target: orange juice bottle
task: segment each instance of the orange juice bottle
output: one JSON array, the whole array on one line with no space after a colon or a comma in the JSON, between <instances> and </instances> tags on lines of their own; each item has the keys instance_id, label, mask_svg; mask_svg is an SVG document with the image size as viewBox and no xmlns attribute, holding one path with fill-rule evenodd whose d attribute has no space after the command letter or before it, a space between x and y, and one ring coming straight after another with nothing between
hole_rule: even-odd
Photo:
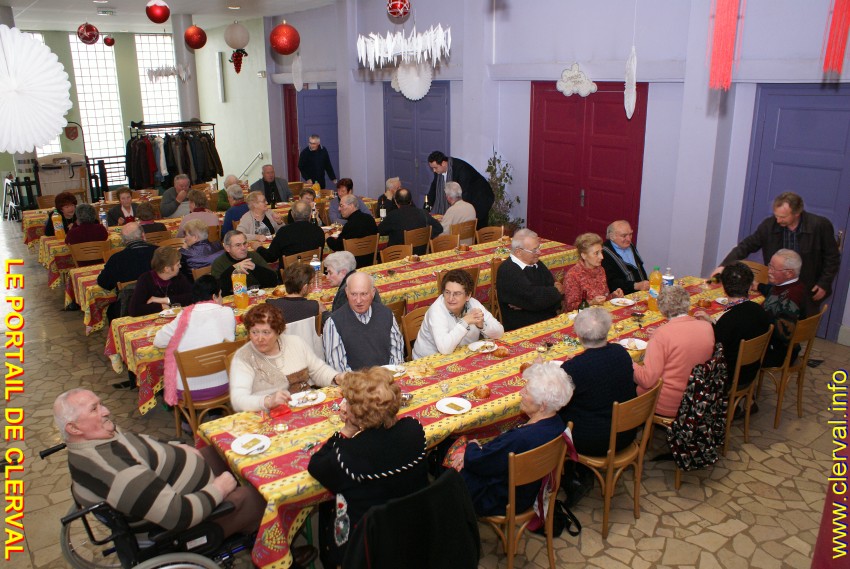
<instances>
[{"instance_id":1,"label":"orange juice bottle","mask_svg":"<svg viewBox=\"0 0 850 569\"><path fill-rule=\"evenodd\" d=\"M658 311L658 305L657 303L663 280L663 276L659 266L655 266L649 277L648 306L649 311Z\"/></svg>"},{"instance_id":2,"label":"orange juice bottle","mask_svg":"<svg viewBox=\"0 0 850 569\"><path fill-rule=\"evenodd\" d=\"M58 210L55 210L51 216L52 224L54 228L55 237L58 239L64 240L66 235L63 224L62 217Z\"/></svg>"},{"instance_id":3,"label":"orange juice bottle","mask_svg":"<svg viewBox=\"0 0 850 569\"><path fill-rule=\"evenodd\" d=\"M247 309L249 305L249 300L247 288L247 274L235 271L232 274L232 281L235 304L237 309Z\"/></svg>"}]
</instances>

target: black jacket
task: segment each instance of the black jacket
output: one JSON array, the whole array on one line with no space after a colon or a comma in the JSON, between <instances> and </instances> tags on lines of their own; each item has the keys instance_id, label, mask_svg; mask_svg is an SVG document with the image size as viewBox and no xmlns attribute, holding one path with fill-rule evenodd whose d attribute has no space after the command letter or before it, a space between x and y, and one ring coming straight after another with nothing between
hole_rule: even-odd
<instances>
[{"instance_id":1,"label":"black jacket","mask_svg":"<svg viewBox=\"0 0 850 569\"><path fill-rule=\"evenodd\" d=\"M494 193L487 179L468 163L458 158L451 157L452 178L446 181L456 181L462 188L462 199L474 205L478 221L477 225L478 229L488 225L489 212L494 202ZM429 203L435 203L437 180L440 175L435 173L428 194Z\"/></svg>"},{"instance_id":2,"label":"black jacket","mask_svg":"<svg viewBox=\"0 0 850 569\"><path fill-rule=\"evenodd\" d=\"M630 294L635 292L634 284L648 279L642 260L634 244L630 246L636 261L637 267L626 263L617 253L610 239L603 242L603 257L602 266L605 271L607 284L610 292L620 289L626 294Z\"/></svg>"},{"instance_id":3,"label":"black jacket","mask_svg":"<svg viewBox=\"0 0 850 569\"><path fill-rule=\"evenodd\" d=\"M555 317L562 301L562 294L554 287L554 278L549 270L542 261L538 261L535 275L533 279L509 258L501 264L498 271L497 286L498 297L505 331L513 330Z\"/></svg>"},{"instance_id":4,"label":"black jacket","mask_svg":"<svg viewBox=\"0 0 850 569\"><path fill-rule=\"evenodd\" d=\"M322 229L308 221L298 221L281 227L268 247L258 247L257 252L269 263L277 261L282 257L296 254L318 248L323 248L325 243L325 236Z\"/></svg>"},{"instance_id":5,"label":"black jacket","mask_svg":"<svg viewBox=\"0 0 850 569\"><path fill-rule=\"evenodd\" d=\"M428 225L432 227L431 239L439 236L443 230L442 225L424 210L411 205L401 207L395 210L388 212L386 217L379 226L379 234L388 236L388 246L404 244L404 231L419 229ZM413 253L419 255L425 254L426 246L415 247Z\"/></svg>"},{"instance_id":6,"label":"black jacket","mask_svg":"<svg viewBox=\"0 0 850 569\"><path fill-rule=\"evenodd\" d=\"M327 240L327 244L330 249L334 251L340 251L344 249L344 239L355 239L377 234L378 229L374 218L356 209L349 217L347 222L343 227L339 236L335 238L330 236ZM356 256L357 268L369 266L373 264L373 254Z\"/></svg>"}]
</instances>

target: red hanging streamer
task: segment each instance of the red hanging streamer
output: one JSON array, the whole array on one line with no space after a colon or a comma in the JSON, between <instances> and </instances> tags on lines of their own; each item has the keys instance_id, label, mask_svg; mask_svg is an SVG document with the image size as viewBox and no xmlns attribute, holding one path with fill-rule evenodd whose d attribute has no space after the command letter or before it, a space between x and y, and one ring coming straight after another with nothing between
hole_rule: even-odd
<instances>
[{"instance_id":1,"label":"red hanging streamer","mask_svg":"<svg viewBox=\"0 0 850 569\"><path fill-rule=\"evenodd\" d=\"M709 84L712 89L719 89L728 90L730 86L736 45L736 33L739 10L739 0L714 0L714 27L712 39L711 61L710 66Z\"/></svg>"},{"instance_id":2,"label":"red hanging streamer","mask_svg":"<svg viewBox=\"0 0 850 569\"><path fill-rule=\"evenodd\" d=\"M824 58L823 72L827 73L832 73L841 74L850 25L850 0L833 0L833 4Z\"/></svg>"}]
</instances>

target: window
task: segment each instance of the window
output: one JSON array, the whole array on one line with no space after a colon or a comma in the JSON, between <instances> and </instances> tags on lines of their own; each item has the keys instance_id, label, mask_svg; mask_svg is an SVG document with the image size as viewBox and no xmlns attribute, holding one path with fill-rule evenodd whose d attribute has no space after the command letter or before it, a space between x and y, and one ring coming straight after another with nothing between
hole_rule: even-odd
<instances>
[{"instance_id":1,"label":"window","mask_svg":"<svg viewBox=\"0 0 850 569\"><path fill-rule=\"evenodd\" d=\"M54 139L42 146L36 147L35 151L38 157L62 152L59 134ZM25 32L25 34L37 40L42 43L44 43L44 38L43 34L36 32Z\"/></svg>"},{"instance_id":2,"label":"window","mask_svg":"<svg viewBox=\"0 0 850 569\"><path fill-rule=\"evenodd\" d=\"M74 33L70 33L69 40L73 61L80 116L84 131L86 154L91 158L99 158L113 156L123 156L125 152L125 137L119 97L114 50L100 42L93 45L83 44ZM122 181L114 180L117 184Z\"/></svg>"},{"instance_id":3,"label":"window","mask_svg":"<svg viewBox=\"0 0 850 569\"><path fill-rule=\"evenodd\" d=\"M160 34L142 35L136 34L135 41L144 118L145 123L154 124L180 121L180 117L177 78L173 76L167 77L161 77L152 82L148 76L148 69L169 68L175 66L175 60L172 35Z\"/></svg>"}]
</instances>

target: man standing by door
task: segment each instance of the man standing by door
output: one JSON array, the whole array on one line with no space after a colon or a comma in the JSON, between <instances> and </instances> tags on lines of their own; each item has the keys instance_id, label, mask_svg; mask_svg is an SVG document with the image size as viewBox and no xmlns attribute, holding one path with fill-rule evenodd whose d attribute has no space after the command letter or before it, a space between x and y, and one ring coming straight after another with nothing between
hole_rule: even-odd
<instances>
[{"instance_id":1,"label":"man standing by door","mask_svg":"<svg viewBox=\"0 0 850 569\"><path fill-rule=\"evenodd\" d=\"M832 223L827 218L804 211L803 199L795 193L785 192L775 198L773 202L773 216L767 218L761 223L753 234L747 237L732 250L712 274L720 273L726 265L745 258L753 252L761 250L765 265L769 264L771 258L779 249L789 249L798 253L802 258L802 266L799 277L811 294L811 298L816 305L832 293L832 283L838 271L840 263L840 256Z\"/></svg>"},{"instance_id":2,"label":"man standing by door","mask_svg":"<svg viewBox=\"0 0 850 569\"><path fill-rule=\"evenodd\" d=\"M316 134L311 134L308 139L308 147L302 150L299 156L298 166L302 177L309 186L315 183L319 184L321 188L325 188L325 171L331 179L332 183L336 184L337 179L333 169L327 149L320 145L320 137Z\"/></svg>"},{"instance_id":3,"label":"man standing by door","mask_svg":"<svg viewBox=\"0 0 850 569\"><path fill-rule=\"evenodd\" d=\"M432 207L432 214L444 214L449 205L445 196L445 184L449 181L456 181L462 187L462 199L475 207L477 221L477 229L488 226L489 213L494 201L494 193L488 181L468 163L458 158L449 157L440 151L434 151L428 157L429 166L435 174L428 193L428 200Z\"/></svg>"}]
</instances>

